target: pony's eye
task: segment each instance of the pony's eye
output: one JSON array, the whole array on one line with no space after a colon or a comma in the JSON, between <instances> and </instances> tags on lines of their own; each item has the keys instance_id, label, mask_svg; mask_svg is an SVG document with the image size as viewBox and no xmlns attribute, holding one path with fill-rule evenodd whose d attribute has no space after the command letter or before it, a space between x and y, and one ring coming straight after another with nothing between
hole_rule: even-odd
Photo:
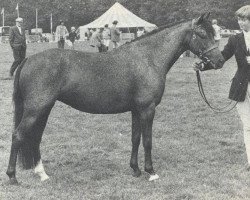
<instances>
[{"instance_id":1,"label":"pony's eye","mask_svg":"<svg viewBox=\"0 0 250 200\"><path fill-rule=\"evenodd\" d=\"M202 29L199 29L196 31L197 35L198 35L202 38L206 38L207 36L206 31Z\"/></svg>"}]
</instances>

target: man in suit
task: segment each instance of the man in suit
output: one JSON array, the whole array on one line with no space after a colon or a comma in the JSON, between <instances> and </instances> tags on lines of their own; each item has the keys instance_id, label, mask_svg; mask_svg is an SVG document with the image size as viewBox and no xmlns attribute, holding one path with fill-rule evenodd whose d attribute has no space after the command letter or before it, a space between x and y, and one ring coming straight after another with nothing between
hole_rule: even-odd
<instances>
[{"instance_id":1,"label":"man in suit","mask_svg":"<svg viewBox=\"0 0 250 200\"><path fill-rule=\"evenodd\" d=\"M238 102L237 105L237 110L242 122L243 126L244 136L244 140L248 162L247 166L247 170L250 171L250 52L249 54L250 46L250 5L241 7L239 10L237 10L235 14L238 19L238 23L242 31L242 33L235 35L231 36L228 41L222 52L223 57L227 60L231 58L234 54L235 56L238 67L237 71L232 81L232 82L229 94L230 99ZM200 70L202 71L211 69L211 66L207 65L203 66L199 65L195 65L195 70Z\"/></svg>"},{"instance_id":2,"label":"man in suit","mask_svg":"<svg viewBox=\"0 0 250 200\"><path fill-rule=\"evenodd\" d=\"M10 28L10 32L9 39L10 45L13 51L14 61L10 69L10 71L9 73L11 78L13 76L14 72L18 66L24 59L26 55L26 42L25 31L23 27L23 19L21 18L17 18L16 21L16 25Z\"/></svg>"},{"instance_id":3,"label":"man in suit","mask_svg":"<svg viewBox=\"0 0 250 200\"><path fill-rule=\"evenodd\" d=\"M56 38L58 42L58 48L60 48L64 49L65 42L66 38L69 34L67 29L65 25L64 27L64 23L61 19L60 23L61 24L57 26L56 29Z\"/></svg>"},{"instance_id":4,"label":"man in suit","mask_svg":"<svg viewBox=\"0 0 250 200\"><path fill-rule=\"evenodd\" d=\"M120 32L117 28L116 25L117 27L118 22L117 20L113 21L112 25L113 24L114 25L110 28L111 42L113 43L113 47L114 49L118 48L120 40Z\"/></svg>"}]
</instances>

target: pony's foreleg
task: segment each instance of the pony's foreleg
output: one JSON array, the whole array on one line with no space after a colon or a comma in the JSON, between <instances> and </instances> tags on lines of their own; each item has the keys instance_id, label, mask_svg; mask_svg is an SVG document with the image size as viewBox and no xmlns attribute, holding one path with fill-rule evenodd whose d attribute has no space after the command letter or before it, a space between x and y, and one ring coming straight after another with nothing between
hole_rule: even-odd
<instances>
[{"instance_id":1,"label":"pony's foreleg","mask_svg":"<svg viewBox=\"0 0 250 200\"><path fill-rule=\"evenodd\" d=\"M141 111L140 115L141 127L142 131L143 143L145 155L145 171L150 174L149 182L150 181L160 178L159 177L155 172L153 168L152 161L151 153L152 147L152 129L153 121L155 113L155 104L153 103L145 109Z\"/></svg>"},{"instance_id":2,"label":"pony's foreleg","mask_svg":"<svg viewBox=\"0 0 250 200\"><path fill-rule=\"evenodd\" d=\"M140 143L141 133L140 125L139 116L137 112L132 111L132 151L131 155L130 166L133 170L133 176L135 177L139 177L141 174L141 172L138 166L138 151Z\"/></svg>"}]
</instances>

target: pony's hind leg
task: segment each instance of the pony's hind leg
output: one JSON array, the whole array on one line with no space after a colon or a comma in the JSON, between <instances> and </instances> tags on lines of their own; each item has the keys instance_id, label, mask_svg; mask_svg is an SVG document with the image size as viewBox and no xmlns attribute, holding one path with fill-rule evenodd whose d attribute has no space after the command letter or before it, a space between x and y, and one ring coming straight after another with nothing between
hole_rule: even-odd
<instances>
[{"instance_id":1,"label":"pony's hind leg","mask_svg":"<svg viewBox=\"0 0 250 200\"><path fill-rule=\"evenodd\" d=\"M43 132L46 125L49 114L49 113L51 109L50 109L48 110L47 110L36 124L34 130L36 133L36 139L34 149L34 161L35 165L36 165L34 169L34 173L38 175L40 177L41 181L45 181L45 180L49 179L49 177L46 173L42 162L40 150L40 145L42 137Z\"/></svg>"},{"instance_id":2,"label":"pony's hind leg","mask_svg":"<svg viewBox=\"0 0 250 200\"><path fill-rule=\"evenodd\" d=\"M140 123L139 117L137 112L133 111L132 112L132 149L130 162L130 166L133 170L133 176L135 177L139 177L141 174L141 172L138 166L138 151L140 143L141 134Z\"/></svg>"},{"instance_id":3,"label":"pony's hind leg","mask_svg":"<svg viewBox=\"0 0 250 200\"><path fill-rule=\"evenodd\" d=\"M46 124L46 119L45 122L41 123L41 118L44 118L44 110L48 111L48 109L45 108L41 109L36 109L28 110L24 111L24 113L20 123L14 132L12 136L12 141L11 150L8 168L6 172L10 179L11 184L17 184L16 175L16 164L18 152L20 153L19 157L22 164L25 169L31 169L35 164L39 163L40 155L39 147L43 130L44 130ZM39 131L35 130L39 127ZM49 111L47 114L47 119Z\"/></svg>"},{"instance_id":4,"label":"pony's hind leg","mask_svg":"<svg viewBox=\"0 0 250 200\"><path fill-rule=\"evenodd\" d=\"M13 133L12 138L11 152L10 155L8 168L6 174L9 176L11 185L12 184L17 184L16 175L16 164L18 152L19 151L21 147L25 147L25 145L24 145L27 138L28 134L32 129L32 126L35 124L36 120L36 116L32 114L28 114L24 115L20 123L17 128Z\"/></svg>"},{"instance_id":5,"label":"pony's hind leg","mask_svg":"<svg viewBox=\"0 0 250 200\"><path fill-rule=\"evenodd\" d=\"M44 167L41 159L40 159L37 164L34 170L35 174L36 174L40 177L41 181L44 181L49 179L49 177L46 173L44 169Z\"/></svg>"}]
</instances>

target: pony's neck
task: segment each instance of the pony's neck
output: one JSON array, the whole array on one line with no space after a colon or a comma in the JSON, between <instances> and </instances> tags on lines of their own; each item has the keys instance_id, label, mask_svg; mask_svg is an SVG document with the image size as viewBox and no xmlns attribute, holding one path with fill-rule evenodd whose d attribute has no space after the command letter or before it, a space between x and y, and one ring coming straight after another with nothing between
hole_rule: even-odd
<instances>
[{"instance_id":1,"label":"pony's neck","mask_svg":"<svg viewBox=\"0 0 250 200\"><path fill-rule=\"evenodd\" d=\"M155 34L155 40L156 46L155 44L151 51L153 62L153 64L159 68L164 74L168 74L167 73L183 52L187 49L185 45L185 41L187 32L190 30L190 23L188 22L169 29L166 29L162 31L157 34Z\"/></svg>"}]
</instances>

